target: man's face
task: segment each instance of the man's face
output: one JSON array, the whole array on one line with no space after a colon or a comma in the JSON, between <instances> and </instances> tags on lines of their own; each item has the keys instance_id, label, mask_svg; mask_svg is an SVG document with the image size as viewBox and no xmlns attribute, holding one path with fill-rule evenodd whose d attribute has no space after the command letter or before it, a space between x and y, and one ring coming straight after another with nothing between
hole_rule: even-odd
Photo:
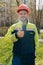
<instances>
[{"instance_id":1,"label":"man's face","mask_svg":"<svg viewBox=\"0 0 43 65\"><path fill-rule=\"evenodd\" d=\"M23 11L19 11L19 15L18 13L19 16L19 19L23 21L27 20L28 15L27 11L21 10Z\"/></svg>"}]
</instances>

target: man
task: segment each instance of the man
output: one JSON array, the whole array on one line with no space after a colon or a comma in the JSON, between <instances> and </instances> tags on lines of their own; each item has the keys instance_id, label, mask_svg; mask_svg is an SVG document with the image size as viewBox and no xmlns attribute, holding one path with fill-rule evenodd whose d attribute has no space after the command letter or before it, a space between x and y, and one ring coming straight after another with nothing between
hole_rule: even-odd
<instances>
[{"instance_id":1,"label":"man","mask_svg":"<svg viewBox=\"0 0 43 65\"><path fill-rule=\"evenodd\" d=\"M35 51L37 54L39 44L38 39L38 34L36 26L28 21L28 16L30 12L29 8L24 4L22 4L18 7L17 12L19 18L19 22L11 26L8 31L6 35L5 36L6 38L11 40L14 44L13 45L13 52L12 50L13 54L12 65L35 65Z\"/></svg>"}]
</instances>

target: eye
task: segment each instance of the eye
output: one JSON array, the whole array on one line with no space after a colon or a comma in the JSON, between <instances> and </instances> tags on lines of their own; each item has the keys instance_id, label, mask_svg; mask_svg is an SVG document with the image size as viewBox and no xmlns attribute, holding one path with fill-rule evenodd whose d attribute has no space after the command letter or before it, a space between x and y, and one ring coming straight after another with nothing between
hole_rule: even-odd
<instances>
[{"instance_id":1,"label":"eye","mask_svg":"<svg viewBox=\"0 0 43 65\"><path fill-rule=\"evenodd\" d=\"M19 13L21 15L24 13Z\"/></svg>"}]
</instances>

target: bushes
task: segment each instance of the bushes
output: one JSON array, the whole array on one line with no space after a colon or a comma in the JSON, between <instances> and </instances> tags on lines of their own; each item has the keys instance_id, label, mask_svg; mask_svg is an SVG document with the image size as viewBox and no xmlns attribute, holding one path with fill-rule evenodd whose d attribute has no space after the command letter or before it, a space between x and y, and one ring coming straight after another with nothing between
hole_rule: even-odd
<instances>
[{"instance_id":1,"label":"bushes","mask_svg":"<svg viewBox=\"0 0 43 65\"><path fill-rule=\"evenodd\" d=\"M40 43L39 46L39 48L36 60L36 65L43 65L43 43Z\"/></svg>"},{"instance_id":2,"label":"bushes","mask_svg":"<svg viewBox=\"0 0 43 65\"><path fill-rule=\"evenodd\" d=\"M12 55L12 44L8 43L6 43L4 42L4 38L0 38L0 63L2 63L2 65L11 65Z\"/></svg>"},{"instance_id":3,"label":"bushes","mask_svg":"<svg viewBox=\"0 0 43 65\"><path fill-rule=\"evenodd\" d=\"M6 43L4 42L3 38L0 38L0 63L2 63L4 65L11 65L12 55L12 44ZM40 43L39 46L40 47L37 55L36 61L36 65L43 65L43 61L42 63L43 57L43 43Z\"/></svg>"}]
</instances>

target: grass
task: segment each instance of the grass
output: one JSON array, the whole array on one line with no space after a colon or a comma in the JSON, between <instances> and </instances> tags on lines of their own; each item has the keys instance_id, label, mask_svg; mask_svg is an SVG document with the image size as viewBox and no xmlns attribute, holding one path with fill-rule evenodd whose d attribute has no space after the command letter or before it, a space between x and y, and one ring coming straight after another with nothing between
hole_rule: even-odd
<instances>
[{"instance_id":1,"label":"grass","mask_svg":"<svg viewBox=\"0 0 43 65\"><path fill-rule=\"evenodd\" d=\"M40 43L39 48L39 49L36 60L36 65L43 65L43 43Z\"/></svg>"},{"instance_id":2,"label":"grass","mask_svg":"<svg viewBox=\"0 0 43 65\"><path fill-rule=\"evenodd\" d=\"M12 52L11 54L12 50L12 46L11 45L13 44L5 43L3 40L3 38L0 38L0 63L2 63L2 65L11 65L12 57ZM40 43L39 46L40 47L37 55L36 61L36 65L43 65L43 43Z\"/></svg>"}]
</instances>

